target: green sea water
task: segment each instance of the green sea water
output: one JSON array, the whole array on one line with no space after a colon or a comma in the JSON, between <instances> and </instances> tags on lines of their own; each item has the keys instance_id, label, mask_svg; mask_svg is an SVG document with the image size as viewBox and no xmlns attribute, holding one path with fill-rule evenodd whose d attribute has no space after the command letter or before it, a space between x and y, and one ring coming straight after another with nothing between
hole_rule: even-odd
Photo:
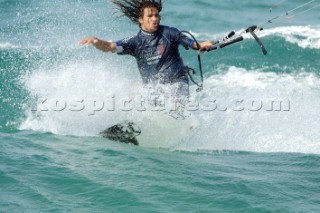
<instances>
[{"instance_id":1,"label":"green sea water","mask_svg":"<svg viewBox=\"0 0 320 213\"><path fill-rule=\"evenodd\" d=\"M167 130L163 124L156 129L149 129L152 136L141 146L122 144L99 137L98 132L120 121L131 119L141 119L146 129L160 118L156 115L121 111L95 110L98 104L110 99L113 95L120 96L131 90L133 84L141 82L134 58L99 52L93 48L80 47L78 43L82 38L92 36L114 41L136 34L139 28L118 15L109 1L95 0L28 1L0 0L0 212L318 212L320 205L320 130L319 110L320 106L320 24L319 6L292 19L279 18L270 24L265 21L300 5L304 1L285 1L270 12L269 8L280 1L251 1L166 0L162 13L162 24L190 31L200 40L218 40L233 30L239 32L252 25L263 23L264 30L258 33L268 52L267 56L262 55L260 48L251 36L245 35L243 42L202 55L204 74L204 91L198 94L193 84L190 89L191 96L203 101L209 98L216 99L217 108L212 111L198 110L193 113L198 123L194 131L183 138L168 142L164 139L178 131L181 125L173 126L173 130ZM197 68L196 52L180 50L186 65ZM294 12L301 12L320 3L317 0ZM76 101L83 100L84 110L74 110ZM57 110L54 101L67 104L65 110ZM252 110L252 101L261 104L261 110ZM40 101L47 100L44 105Z\"/></svg>"}]
</instances>

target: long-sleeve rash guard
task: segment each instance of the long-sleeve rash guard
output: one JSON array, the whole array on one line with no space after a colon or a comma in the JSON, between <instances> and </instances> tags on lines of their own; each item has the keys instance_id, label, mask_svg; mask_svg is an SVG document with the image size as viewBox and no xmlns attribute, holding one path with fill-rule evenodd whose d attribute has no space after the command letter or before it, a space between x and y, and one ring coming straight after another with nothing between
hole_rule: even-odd
<instances>
[{"instance_id":1,"label":"long-sleeve rash guard","mask_svg":"<svg viewBox=\"0 0 320 213\"><path fill-rule=\"evenodd\" d=\"M143 82L144 83L158 82L164 84L177 82L181 80L188 84L188 79L184 70L184 64L179 52L178 46L181 45L186 49L192 48L194 41L181 33L178 29L160 25L158 30L154 33L148 33L142 30L134 37L123 39L116 42L117 48L117 53L123 55L131 55L136 58L138 66Z\"/></svg>"}]
</instances>

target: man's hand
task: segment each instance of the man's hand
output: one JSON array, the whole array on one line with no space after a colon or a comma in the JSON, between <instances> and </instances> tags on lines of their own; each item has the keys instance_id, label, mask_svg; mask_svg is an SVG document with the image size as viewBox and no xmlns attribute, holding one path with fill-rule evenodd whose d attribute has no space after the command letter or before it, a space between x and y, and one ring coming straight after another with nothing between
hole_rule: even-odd
<instances>
[{"instance_id":1,"label":"man's hand","mask_svg":"<svg viewBox=\"0 0 320 213\"><path fill-rule=\"evenodd\" d=\"M79 44L82 45L90 46L88 45L93 44L94 44L98 43L98 39L96 37L92 37L90 38L86 38L82 40L81 40Z\"/></svg>"},{"instance_id":2,"label":"man's hand","mask_svg":"<svg viewBox=\"0 0 320 213\"><path fill-rule=\"evenodd\" d=\"M201 42L200 45L201 48L200 49L201 52L207 51L208 49L209 48L214 45L213 44L211 41L204 41L206 42Z\"/></svg>"},{"instance_id":3,"label":"man's hand","mask_svg":"<svg viewBox=\"0 0 320 213\"><path fill-rule=\"evenodd\" d=\"M91 38L86 38L80 41L79 45L83 45L90 46L88 45L92 44L98 49L105 52L109 52L110 51L115 52L116 50L116 43L112 42L104 41L99 39L95 37L89 37Z\"/></svg>"},{"instance_id":4,"label":"man's hand","mask_svg":"<svg viewBox=\"0 0 320 213\"><path fill-rule=\"evenodd\" d=\"M214 45L211 41L204 41L206 42L201 42L200 45L200 50L201 52L205 52L208 48ZM195 41L193 44L193 49L195 50L199 50L197 45Z\"/></svg>"}]
</instances>

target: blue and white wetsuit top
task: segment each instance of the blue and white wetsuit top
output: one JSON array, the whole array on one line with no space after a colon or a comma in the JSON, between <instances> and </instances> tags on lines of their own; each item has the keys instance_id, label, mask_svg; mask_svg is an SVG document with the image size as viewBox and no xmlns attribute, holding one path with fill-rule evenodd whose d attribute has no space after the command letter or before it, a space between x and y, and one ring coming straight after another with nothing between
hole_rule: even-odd
<instances>
[{"instance_id":1,"label":"blue and white wetsuit top","mask_svg":"<svg viewBox=\"0 0 320 213\"><path fill-rule=\"evenodd\" d=\"M124 39L116 42L117 48L117 53L123 55L131 55L136 58L138 66L143 82L146 83L156 82L161 84L174 83L181 81L188 83L188 77L184 70L184 64L179 52L178 46L181 45L187 50L193 46L194 41L181 33L178 29L160 25L158 30L153 33L148 33L142 30L134 37Z\"/></svg>"}]
</instances>

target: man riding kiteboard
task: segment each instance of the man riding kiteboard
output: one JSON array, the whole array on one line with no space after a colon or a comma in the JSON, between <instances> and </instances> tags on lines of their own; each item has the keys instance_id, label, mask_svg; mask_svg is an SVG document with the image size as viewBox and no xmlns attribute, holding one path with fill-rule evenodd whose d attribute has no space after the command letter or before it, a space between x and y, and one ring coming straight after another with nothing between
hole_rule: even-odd
<instances>
[{"instance_id":1,"label":"man riding kiteboard","mask_svg":"<svg viewBox=\"0 0 320 213\"><path fill-rule=\"evenodd\" d=\"M177 85L176 96L189 96L189 83L187 71L179 52L178 46L181 45L186 49L190 49L199 50L199 48L195 41L189 38L177 29L176 28L160 25L160 13L162 9L162 0L111 0L119 9L123 15L129 18L134 23L139 25L140 29L137 35L132 37L123 39L116 42L108 42L94 37L83 39L80 43L81 45L88 44L86 45L93 44L96 48L105 52L114 52L120 55L130 55L136 58L139 70L144 84L152 84ZM211 41L201 42L200 45L200 51L204 51L213 45Z\"/></svg>"}]
</instances>

